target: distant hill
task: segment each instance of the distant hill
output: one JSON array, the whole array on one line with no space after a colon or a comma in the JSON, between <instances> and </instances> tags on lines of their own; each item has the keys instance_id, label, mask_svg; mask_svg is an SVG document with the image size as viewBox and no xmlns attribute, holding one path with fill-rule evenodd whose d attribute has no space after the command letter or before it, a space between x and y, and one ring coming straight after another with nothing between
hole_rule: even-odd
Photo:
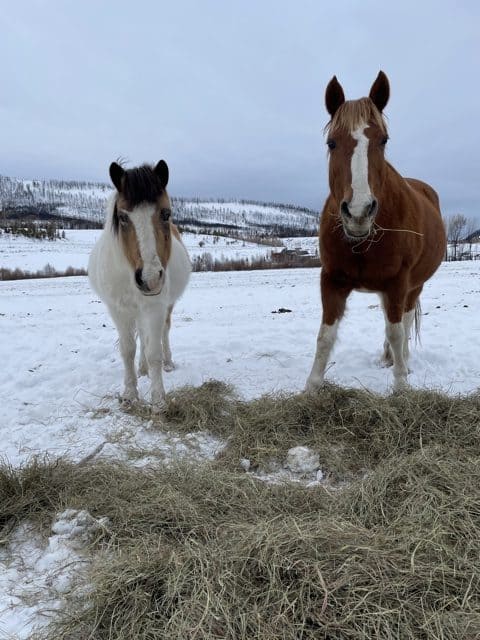
<instances>
[{"instance_id":1,"label":"distant hill","mask_svg":"<svg viewBox=\"0 0 480 640\"><path fill-rule=\"evenodd\" d=\"M194 231L206 231L233 234L237 231L243 233L251 233L255 235L300 236L314 235L318 229L318 212L305 208L288 204L266 203L243 200L238 201L216 199L172 198L175 222ZM105 202L112 189L110 185L102 183L56 180L26 180L0 176L0 212L3 217L21 219L29 218L74 220L83 221L97 225L103 223L105 212Z\"/></svg>"}]
</instances>

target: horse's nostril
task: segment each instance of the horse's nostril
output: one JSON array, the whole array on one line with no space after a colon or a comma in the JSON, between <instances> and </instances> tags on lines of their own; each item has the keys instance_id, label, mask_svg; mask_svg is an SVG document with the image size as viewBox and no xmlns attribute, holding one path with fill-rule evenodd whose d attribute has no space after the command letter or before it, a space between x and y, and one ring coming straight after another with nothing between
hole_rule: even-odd
<instances>
[{"instance_id":1,"label":"horse's nostril","mask_svg":"<svg viewBox=\"0 0 480 640\"><path fill-rule=\"evenodd\" d=\"M142 271L141 269L137 269L135 272L135 280L137 285L141 288L143 285L142 275Z\"/></svg>"},{"instance_id":2,"label":"horse's nostril","mask_svg":"<svg viewBox=\"0 0 480 640\"><path fill-rule=\"evenodd\" d=\"M341 204L341 210L342 214L346 216L347 218L351 218L352 216L350 212L348 207L348 203L345 201L344 200Z\"/></svg>"},{"instance_id":3,"label":"horse's nostril","mask_svg":"<svg viewBox=\"0 0 480 640\"><path fill-rule=\"evenodd\" d=\"M159 277L162 278L164 273L164 271L165 270L161 269L159 271Z\"/></svg>"},{"instance_id":4,"label":"horse's nostril","mask_svg":"<svg viewBox=\"0 0 480 640\"><path fill-rule=\"evenodd\" d=\"M376 199L373 199L371 203L368 211L368 215L371 216L375 213L377 209L378 203Z\"/></svg>"}]
</instances>

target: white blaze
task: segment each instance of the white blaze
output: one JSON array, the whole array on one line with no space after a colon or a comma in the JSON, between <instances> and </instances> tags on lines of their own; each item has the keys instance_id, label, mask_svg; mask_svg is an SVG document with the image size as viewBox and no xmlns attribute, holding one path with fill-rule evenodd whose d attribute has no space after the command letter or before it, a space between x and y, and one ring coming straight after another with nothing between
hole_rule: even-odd
<instances>
[{"instance_id":1,"label":"white blaze","mask_svg":"<svg viewBox=\"0 0 480 640\"><path fill-rule=\"evenodd\" d=\"M352 136L357 142L352 155L351 162L352 188L352 199L349 205L349 209L352 216L359 217L363 215L365 207L371 204L373 198L370 189L368 181L368 150L369 140L364 132L367 126L363 124L352 132Z\"/></svg>"},{"instance_id":2,"label":"white blaze","mask_svg":"<svg viewBox=\"0 0 480 640\"><path fill-rule=\"evenodd\" d=\"M143 279L147 282L158 280L161 262L157 254L156 238L152 218L155 208L153 205L141 205L135 209L130 218L134 226L143 263Z\"/></svg>"}]
</instances>

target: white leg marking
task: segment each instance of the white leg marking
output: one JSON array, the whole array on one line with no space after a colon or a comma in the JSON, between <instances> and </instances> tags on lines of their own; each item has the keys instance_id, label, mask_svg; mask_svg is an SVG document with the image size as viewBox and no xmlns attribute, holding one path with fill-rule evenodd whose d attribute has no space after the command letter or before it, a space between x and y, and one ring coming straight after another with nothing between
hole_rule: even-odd
<instances>
[{"instance_id":1,"label":"white leg marking","mask_svg":"<svg viewBox=\"0 0 480 640\"><path fill-rule=\"evenodd\" d=\"M387 339L386 340L385 338L383 350L384 348L383 355L383 366L384 366L388 367L393 366L393 357L390 345Z\"/></svg>"},{"instance_id":2,"label":"white leg marking","mask_svg":"<svg viewBox=\"0 0 480 640\"><path fill-rule=\"evenodd\" d=\"M338 320L332 325L322 324L317 339L317 343L316 352L312 369L307 381L306 386L306 391L314 391L319 389L324 383L324 374L328 360L336 339L339 321Z\"/></svg>"},{"instance_id":3,"label":"white leg marking","mask_svg":"<svg viewBox=\"0 0 480 640\"><path fill-rule=\"evenodd\" d=\"M396 391L404 389L408 387L407 377L408 371L404 355L405 330L403 322L391 323L387 321L386 324L386 336L391 348L393 355L393 364L394 390Z\"/></svg>"},{"instance_id":4,"label":"white leg marking","mask_svg":"<svg viewBox=\"0 0 480 640\"><path fill-rule=\"evenodd\" d=\"M386 335L384 342L383 351L383 356L382 358L383 362L383 366L389 367L393 366L393 356L390 344ZM384 313L385 325L386 327L388 320L385 308L385 301L384 296L380 294L379 296L383 313Z\"/></svg>"},{"instance_id":5,"label":"white leg marking","mask_svg":"<svg viewBox=\"0 0 480 640\"><path fill-rule=\"evenodd\" d=\"M415 308L404 314L402 320L404 327L405 334L404 349L404 354L405 362L408 366L409 352L409 341L411 337L411 332L415 317Z\"/></svg>"}]
</instances>

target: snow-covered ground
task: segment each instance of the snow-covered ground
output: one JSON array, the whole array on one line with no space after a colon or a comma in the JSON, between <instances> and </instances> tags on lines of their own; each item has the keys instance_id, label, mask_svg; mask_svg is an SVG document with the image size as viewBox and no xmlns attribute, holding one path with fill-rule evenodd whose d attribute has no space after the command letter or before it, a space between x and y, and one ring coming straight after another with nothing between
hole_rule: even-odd
<instances>
[{"instance_id":1,"label":"snow-covered ground","mask_svg":"<svg viewBox=\"0 0 480 640\"><path fill-rule=\"evenodd\" d=\"M223 444L205 433L182 437L152 429L150 424L121 411L116 398L122 383L122 363L116 346L117 334L103 304L94 296L85 277L0 282L1 371L0 376L0 424L1 458L16 467L35 455L66 456L76 461L95 455L128 459L135 464L155 464L181 455L205 460L213 457ZM318 269L290 270L193 274L187 291L175 309L171 338L176 370L164 377L168 391L186 384L198 385L212 377L232 383L245 398L272 391L301 391L311 366L320 314ZM423 292L422 344L412 349L410 382L415 386L441 388L450 393L474 391L480 384L480 261L443 264ZM0 551L0 639L28 638L35 628L45 624L44 609L53 611L61 605L61 590L71 584L65 561L81 562L54 522L51 537L47 542L23 527L16 532L9 546ZM352 294L326 377L333 382L387 393L391 383L391 370L381 368L378 362L383 342L383 315L375 294ZM296 452L286 465L295 469L308 463L313 479L321 480L317 459L308 452ZM148 393L148 381L141 378L140 393ZM273 313L281 307L290 309L292 313ZM51 571L61 583L48 580ZM31 587L42 593L38 597L31 593Z\"/></svg>"},{"instance_id":2,"label":"snow-covered ground","mask_svg":"<svg viewBox=\"0 0 480 640\"><path fill-rule=\"evenodd\" d=\"M131 417L118 411L114 397L121 390L122 364L116 345L117 335L104 305L94 296L85 277L0 282L0 315L2 363L0 393L0 432L3 456L16 466L40 451L80 458L111 437L112 429L126 441L144 436L150 441L151 434L140 428ZM198 385L211 377L231 382L248 398L271 390L301 390L311 367L320 314L318 269L193 274L188 289L175 309L171 338L176 370L165 376L168 391L184 384ZM452 393L473 391L480 383L480 360L477 346L480 342L480 262L445 263L426 286L423 294L422 343L412 349L410 382L414 385L442 388ZM383 317L376 295L353 293L327 375L331 381L386 393L391 382L391 371L378 365L383 336ZM149 383L142 378L141 389L146 395ZM288 308L292 313L272 313L281 307Z\"/></svg>"},{"instance_id":3,"label":"snow-covered ground","mask_svg":"<svg viewBox=\"0 0 480 640\"><path fill-rule=\"evenodd\" d=\"M85 567L91 561L84 551L90 541L107 523L105 518L96 521L88 512L69 509L57 516L51 527L51 534L46 541L38 532L33 524L23 523L17 527L10 539L8 545L0 548L0 639L5 640L27 640L33 633L49 623L54 612L62 609L64 595L73 589L88 589L88 585L82 582Z\"/></svg>"},{"instance_id":4,"label":"snow-covered ground","mask_svg":"<svg viewBox=\"0 0 480 640\"><path fill-rule=\"evenodd\" d=\"M15 235L0 233L0 268L18 269L33 272L43 269L48 263L58 271L62 271L70 266L76 268L87 268L89 253L102 230L65 230L66 238L53 241L37 240ZM271 251L280 249L264 245L223 237L216 237L212 235L185 233L183 239L191 258L209 252L214 260L250 258L269 255ZM308 245L317 245L318 241L314 238L298 239L286 239L285 246L303 246L302 240L306 240Z\"/></svg>"}]
</instances>

